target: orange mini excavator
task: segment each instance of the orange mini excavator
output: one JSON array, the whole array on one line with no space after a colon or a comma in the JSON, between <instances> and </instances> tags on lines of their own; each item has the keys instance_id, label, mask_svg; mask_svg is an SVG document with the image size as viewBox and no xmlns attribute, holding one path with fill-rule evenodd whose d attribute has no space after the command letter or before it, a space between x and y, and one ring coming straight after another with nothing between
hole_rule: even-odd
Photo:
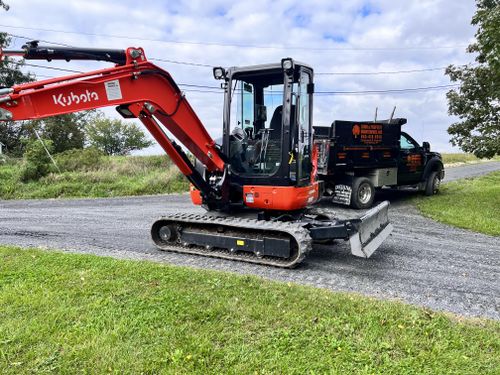
<instances>
[{"instance_id":1,"label":"orange mini excavator","mask_svg":"<svg viewBox=\"0 0 500 375\"><path fill-rule=\"evenodd\" d=\"M123 118L138 118L191 183L190 195L194 204L201 205L210 212L203 215L182 213L160 217L151 227L152 239L159 249L290 268L302 261L314 243L338 239L350 240L351 252L357 256L369 258L393 229L388 220L388 202L383 202L358 219L338 220L312 213L308 208L322 197L322 184L317 178L317 152L313 141L312 122L314 84L312 67L289 58L282 59L280 63L231 68L215 67L212 73L224 91L223 134L220 145L212 139L170 74L147 60L143 48L129 48L125 50L112 50L39 46L35 40L17 51L1 51L1 57L18 56L25 59L58 60L94 60L115 63L110 68L0 88L0 121L29 120L114 105Z\"/></svg>"}]
</instances>

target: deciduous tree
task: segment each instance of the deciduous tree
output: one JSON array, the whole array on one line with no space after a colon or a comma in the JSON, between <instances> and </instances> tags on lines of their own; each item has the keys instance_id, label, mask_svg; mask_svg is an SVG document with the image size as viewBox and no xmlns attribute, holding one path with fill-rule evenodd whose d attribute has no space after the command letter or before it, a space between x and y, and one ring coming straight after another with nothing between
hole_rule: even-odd
<instances>
[{"instance_id":1,"label":"deciduous tree","mask_svg":"<svg viewBox=\"0 0 500 375\"><path fill-rule=\"evenodd\" d=\"M134 150L138 150L151 146L152 142L146 138L144 133L139 126L131 122L125 122L119 119L110 119L103 116L99 116L91 122L85 127L86 136L89 144L94 147L102 151L108 155L125 155Z\"/></svg>"},{"instance_id":2,"label":"deciduous tree","mask_svg":"<svg viewBox=\"0 0 500 375\"><path fill-rule=\"evenodd\" d=\"M476 55L475 59L476 63L463 66L449 66L446 71L452 81L460 83L460 87L447 93L450 114L459 117L459 121L451 125L448 130L453 145L458 145L463 151L474 153L476 156L490 158L500 153L500 0L477 0L477 11L472 19L472 24L477 26L476 41L469 46L467 51Z\"/></svg>"},{"instance_id":3,"label":"deciduous tree","mask_svg":"<svg viewBox=\"0 0 500 375\"><path fill-rule=\"evenodd\" d=\"M31 123L39 132L42 137L43 138L52 140L54 153L60 153L67 150L78 149L82 149L85 144L85 135L84 128L88 122L90 122L97 116L95 111L84 111L82 112L74 113L51 117L40 120L32 121Z\"/></svg>"}]
</instances>

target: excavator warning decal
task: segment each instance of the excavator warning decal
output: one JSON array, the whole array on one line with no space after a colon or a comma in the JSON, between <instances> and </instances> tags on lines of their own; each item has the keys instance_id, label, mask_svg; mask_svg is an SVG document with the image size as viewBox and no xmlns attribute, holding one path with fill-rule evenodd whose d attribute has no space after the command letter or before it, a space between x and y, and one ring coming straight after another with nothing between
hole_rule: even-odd
<instances>
[{"instance_id":1,"label":"excavator warning decal","mask_svg":"<svg viewBox=\"0 0 500 375\"><path fill-rule=\"evenodd\" d=\"M122 99L122 95L119 80L113 80L104 83L106 91L107 98L109 101Z\"/></svg>"}]
</instances>

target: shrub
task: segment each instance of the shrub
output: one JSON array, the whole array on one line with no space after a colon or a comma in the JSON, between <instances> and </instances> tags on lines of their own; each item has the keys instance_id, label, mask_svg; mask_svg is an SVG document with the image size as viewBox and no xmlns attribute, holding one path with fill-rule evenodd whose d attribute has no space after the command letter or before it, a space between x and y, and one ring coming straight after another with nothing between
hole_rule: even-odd
<instances>
[{"instance_id":1,"label":"shrub","mask_svg":"<svg viewBox=\"0 0 500 375\"><path fill-rule=\"evenodd\" d=\"M55 159L57 164L61 171L85 171L94 170L98 169L103 162L104 153L94 148L88 148L86 149L74 149L66 151L56 155Z\"/></svg>"},{"instance_id":2,"label":"shrub","mask_svg":"<svg viewBox=\"0 0 500 375\"><path fill-rule=\"evenodd\" d=\"M38 180L42 177L53 171L53 164L45 149L43 144L38 140L32 140L27 143L24 155L24 164L21 170L20 179L24 182L32 180ZM46 148L52 153L53 148L53 143L49 140L43 140Z\"/></svg>"}]
</instances>

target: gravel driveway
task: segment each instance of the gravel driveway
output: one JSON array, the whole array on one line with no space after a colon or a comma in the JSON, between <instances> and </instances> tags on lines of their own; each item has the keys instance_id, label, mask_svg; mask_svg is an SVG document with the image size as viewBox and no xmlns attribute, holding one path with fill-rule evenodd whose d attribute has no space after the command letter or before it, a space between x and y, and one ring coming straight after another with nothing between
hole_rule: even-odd
<instances>
[{"instance_id":1,"label":"gravel driveway","mask_svg":"<svg viewBox=\"0 0 500 375\"><path fill-rule=\"evenodd\" d=\"M176 195L98 199L0 201L0 243L23 246L54 248L73 252L88 253L131 259L144 259L180 265L258 275L269 279L306 284L338 291L351 291L383 299L398 299L409 303L468 316L477 316L500 319L500 242L497 238L447 226L422 217L406 198L413 193L400 192L388 198L392 201L389 216L395 228L393 233L369 260L351 256L346 242L339 241L332 247L317 247L299 267L293 270L288 270L209 258L157 251L149 239L149 226L155 218L163 214L175 212L203 212L192 206L187 195ZM477 175L500 169L500 161L447 169L446 181ZM323 202L319 207L330 212L334 211L340 216L355 216L359 213Z\"/></svg>"}]
</instances>

